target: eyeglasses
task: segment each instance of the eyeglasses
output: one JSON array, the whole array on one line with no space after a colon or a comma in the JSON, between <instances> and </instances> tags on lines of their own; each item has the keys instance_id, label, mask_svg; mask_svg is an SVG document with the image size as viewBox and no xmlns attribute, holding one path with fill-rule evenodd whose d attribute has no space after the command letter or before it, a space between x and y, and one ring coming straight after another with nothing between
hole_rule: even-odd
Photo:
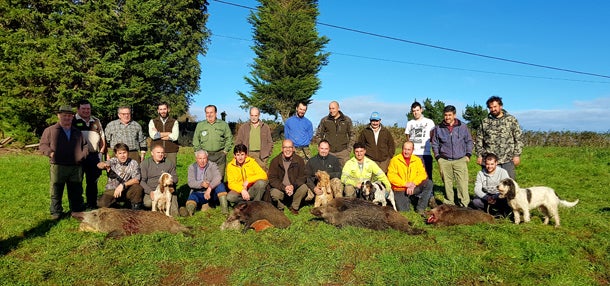
<instances>
[{"instance_id":1,"label":"eyeglasses","mask_svg":"<svg viewBox=\"0 0 610 286\"><path fill-rule=\"evenodd\" d=\"M287 149L293 148L293 146L282 146L282 148Z\"/></svg>"}]
</instances>

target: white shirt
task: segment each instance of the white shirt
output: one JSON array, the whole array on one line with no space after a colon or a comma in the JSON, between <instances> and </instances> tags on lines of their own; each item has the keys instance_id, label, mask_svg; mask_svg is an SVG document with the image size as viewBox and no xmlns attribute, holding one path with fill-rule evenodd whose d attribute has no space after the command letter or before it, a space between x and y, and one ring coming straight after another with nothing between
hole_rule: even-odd
<instances>
[{"instance_id":1,"label":"white shirt","mask_svg":"<svg viewBox=\"0 0 610 286\"><path fill-rule=\"evenodd\" d=\"M413 119L408 121L406 126L405 133L409 135L409 140L414 143L414 150L413 154L418 155L431 155L430 137L430 133L435 126L434 122L430 119L426 118L423 116L417 120Z\"/></svg>"}]
</instances>

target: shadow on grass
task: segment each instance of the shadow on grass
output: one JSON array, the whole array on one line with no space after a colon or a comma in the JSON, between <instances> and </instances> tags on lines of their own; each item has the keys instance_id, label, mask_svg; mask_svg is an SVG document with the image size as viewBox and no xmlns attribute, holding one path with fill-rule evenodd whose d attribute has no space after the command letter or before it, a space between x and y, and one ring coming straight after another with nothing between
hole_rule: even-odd
<instances>
[{"instance_id":1,"label":"shadow on grass","mask_svg":"<svg viewBox=\"0 0 610 286\"><path fill-rule=\"evenodd\" d=\"M17 248L22 241L37 237L43 236L50 231L50 229L59 223L59 220L52 220L48 219L42 221L37 225L31 229L24 231L22 235L14 236L9 238L5 240L0 241L0 255L4 256L8 254L12 251Z\"/></svg>"},{"instance_id":2,"label":"shadow on grass","mask_svg":"<svg viewBox=\"0 0 610 286\"><path fill-rule=\"evenodd\" d=\"M183 184L175 189L176 194L179 206L183 206L185 205L189 195L190 195L190 187L187 185L189 184Z\"/></svg>"},{"instance_id":3,"label":"shadow on grass","mask_svg":"<svg viewBox=\"0 0 610 286\"><path fill-rule=\"evenodd\" d=\"M600 212L610 212L610 207L604 207L600 209Z\"/></svg>"}]
</instances>

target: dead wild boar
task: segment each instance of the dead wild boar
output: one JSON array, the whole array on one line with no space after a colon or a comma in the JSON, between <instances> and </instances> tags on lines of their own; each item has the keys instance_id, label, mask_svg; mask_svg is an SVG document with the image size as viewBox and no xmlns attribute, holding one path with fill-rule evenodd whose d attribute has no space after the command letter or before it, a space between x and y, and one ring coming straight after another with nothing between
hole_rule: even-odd
<instances>
[{"instance_id":1,"label":"dead wild boar","mask_svg":"<svg viewBox=\"0 0 610 286\"><path fill-rule=\"evenodd\" d=\"M80 231L84 231L108 233L108 237L118 238L123 236L141 233L146 234L161 231L173 233L182 233L189 234L189 229L178 222L173 218L165 215L164 213L139 210L120 209L108 208L102 208L86 212L78 212L72 213L73 217L81 221L79 228Z\"/></svg>"},{"instance_id":2,"label":"dead wild boar","mask_svg":"<svg viewBox=\"0 0 610 286\"><path fill-rule=\"evenodd\" d=\"M248 229L253 228L257 231L265 229L269 227L286 228L290 226L291 222L285 214L270 203L262 201L248 201L237 204L233 211L233 212L221 226L221 229L235 229L237 225L234 221L238 221L244 224L243 232L247 231Z\"/></svg>"},{"instance_id":3,"label":"dead wild boar","mask_svg":"<svg viewBox=\"0 0 610 286\"><path fill-rule=\"evenodd\" d=\"M454 205L444 204L434 208L426 213L428 217L426 221L429 224L433 224L441 226L464 225L471 225L479 223L495 223L493 216L482 211L459 207Z\"/></svg>"},{"instance_id":4,"label":"dead wild boar","mask_svg":"<svg viewBox=\"0 0 610 286\"><path fill-rule=\"evenodd\" d=\"M392 208L387 206L383 207L368 201L356 198L334 198L328 205L314 208L310 211L314 216L322 218L328 223L337 227L352 226L367 228L375 230L385 230L390 228L405 232L412 235L424 234L426 230L414 228L408 219Z\"/></svg>"}]
</instances>

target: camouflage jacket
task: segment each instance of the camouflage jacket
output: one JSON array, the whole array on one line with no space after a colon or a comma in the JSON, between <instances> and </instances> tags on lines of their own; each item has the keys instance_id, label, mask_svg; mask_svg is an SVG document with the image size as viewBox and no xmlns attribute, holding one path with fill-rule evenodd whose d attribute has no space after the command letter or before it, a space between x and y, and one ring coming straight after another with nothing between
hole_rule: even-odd
<instances>
[{"instance_id":1,"label":"camouflage jacket","mask_svg":"<svg viewBox=\"0 0 610 286\"><path fill-rule=\"evenodd\" d=\"M488 115L482 122L477 132L476 136L475 153L479 156L484 156L488 153L492 153L498 156L498 163L501 164L511 161L513 157L521 156L523 144L521 139L522 131L516 118L503 110L503 116L499 118Z\"/></svg>"}]
</instances>

